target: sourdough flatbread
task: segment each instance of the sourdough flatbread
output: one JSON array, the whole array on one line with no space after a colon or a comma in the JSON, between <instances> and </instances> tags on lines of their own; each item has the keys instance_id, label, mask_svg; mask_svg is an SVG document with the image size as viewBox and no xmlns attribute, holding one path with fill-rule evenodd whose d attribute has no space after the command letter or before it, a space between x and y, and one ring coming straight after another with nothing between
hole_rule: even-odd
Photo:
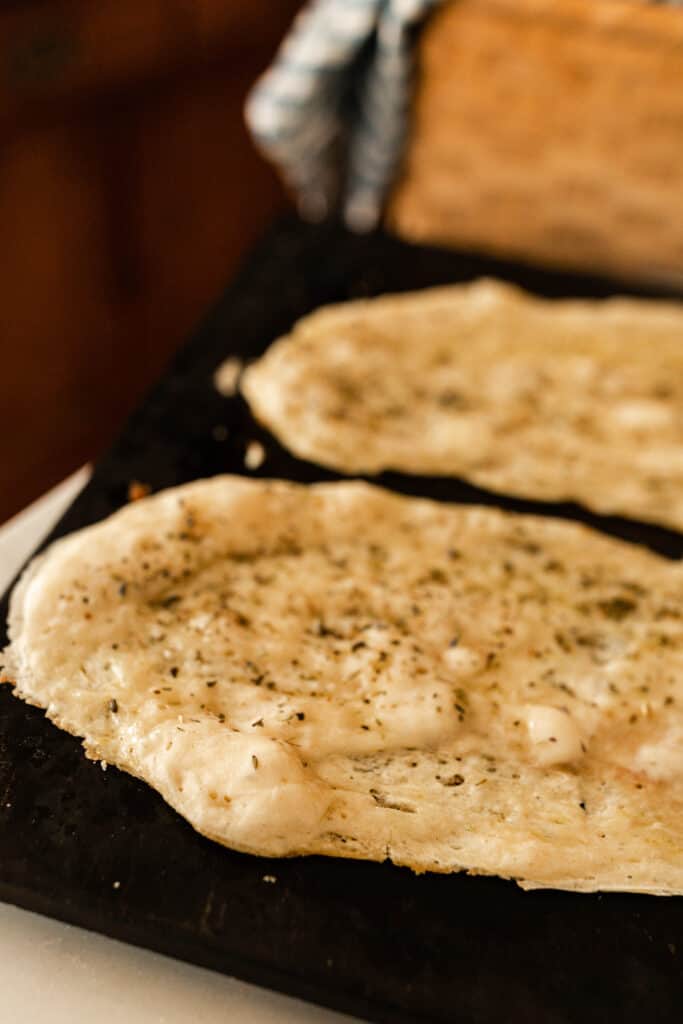
<instances>
[{"instance_id":1,"label":"sourdough flatbread","mask_svg":"<svg viewBox=\"0 0 683 1024\"><path fill-rule=\"evenodd\" d=\"M372 474L388 469L412 473L460 476L482 487L531 499L577 501L594 510L683 528L683 305L619 298L606 301L544 301L498 281L482 280L475 283L328 307L304 319L246 372L240 385L255 415L296 455L349 474Z\"/></svg>"},{"instance_id":2,"label":"sourdough flatbread","mask_svg":"<svg viewBox=\"0 0 683 1024\"><path fill-rule=\"evenodd\" d=\"M683 578L679 565L571 523L408 499L355 481L312 486L224 477L172 489L133 504L103 522L58 542L30 565L12 596L5 671L19 696L46 709L49 719L83 739L86 751L147 781L201 833L238 850L275 856L314 853L391 861L421 871L490 873L516 879L525 887L683 893Z\"/></svg>"}]
</instances>

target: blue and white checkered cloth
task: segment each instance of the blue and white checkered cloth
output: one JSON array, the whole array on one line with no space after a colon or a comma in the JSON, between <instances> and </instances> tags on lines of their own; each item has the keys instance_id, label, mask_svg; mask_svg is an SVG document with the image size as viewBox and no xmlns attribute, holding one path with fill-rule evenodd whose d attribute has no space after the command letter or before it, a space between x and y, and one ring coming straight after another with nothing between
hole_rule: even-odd
<instances>
[{"instance_id":1,"label":"blue and white checkered cloth","mask_svg":"<svg viewBox=\"0 0 683 1024\"><path fill-rule=\"evenodd\" d=\"M245 119L258 145L279 168L285 180L299 198L301 214L310 219L321 219L341 201L348 225L358 230L370 230L378 222L386 192L395 175L401 155L410 98L414 31L426 14L442 0L312 0L300 13L269 70L259 79L247 100ZM680 5L682 0L650 0Z\"/></svg>"},{"instance_id":2,"label":"blue and white checkered cloth","mask_svg":"<svg viewBox=\"0 0 683 1024\"><path fill-rule=\"evenodd\" d=\"M380 215L384 194L400 159L410 97L413 29L439 0L317 0L301 11L270 69L259 79L247 100L246 121L258 145L277 166L299 199L302 214L311 219L323 218L344 194L344 213L348 223L359 230L373 228Z\"/></svg>"}]
</instances>

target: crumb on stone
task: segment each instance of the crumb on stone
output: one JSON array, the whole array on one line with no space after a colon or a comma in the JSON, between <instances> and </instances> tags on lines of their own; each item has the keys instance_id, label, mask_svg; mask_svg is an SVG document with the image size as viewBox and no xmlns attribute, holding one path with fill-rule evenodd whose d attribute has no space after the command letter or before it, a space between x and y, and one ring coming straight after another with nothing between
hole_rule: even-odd
<instances>
[{"instance_id":1,"label":"crumb on stone","mask_svg":"<svg viewBox=\"0 0 683 1024\"><path fill-rule=\"evenodd\" d=\"M151 491L150 485L136 480L131 480L128 486L128 499L131 503L137 501L149 495Z\"/></svg>"},{"instance_id":2,"label":"crumb on stone","mask_svg":"<svg viewBox=\"0 0 683 1024\"><path fill-rule=\"evenodd\" d=\"M220 442L227 440L229 433L228 429L225 425L221 424L216 424L212 429L212 435L215 441Z\"/></svg>"},{"instance_id":3,"label":"crumb on stone","mask_svg":"<svg viewBox=\"0 0 683 1024\"><path fill-rule=\"evenodd\" d=\"M265 459L265 450L262 444L257 441L250 441L247 446L244 458L245 467L251 470L256 470L262 465Z\"/></svg>"},{"instance_id":4,"label":"crumb on stone","mask_svg":"<svg viewBox=\"0 0 683 1024\"><path fill-rule=\"evenodd\" d=\"M213 380L214 386L219 393L225 397L231 397L236 393L238 381L243 367L242 361L236 357L230 357L223 362L215 372Z\"/></svg>"}]
</instances>

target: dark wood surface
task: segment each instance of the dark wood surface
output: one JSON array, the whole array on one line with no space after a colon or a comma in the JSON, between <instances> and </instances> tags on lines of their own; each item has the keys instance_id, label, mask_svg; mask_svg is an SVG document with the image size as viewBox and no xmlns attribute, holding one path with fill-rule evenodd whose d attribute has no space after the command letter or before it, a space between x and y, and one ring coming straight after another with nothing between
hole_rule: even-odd
<instances>
[{"instance_id":1,"label":"dark wood surface","mask_svg":"<svg viewBox=\"0 0 683 1024\"><path fill-rule=\"evenodd\" d=\"M0 687L0 899L376 1021L481 1024L603 1024L678 1021L683 993L683 900L639 896L527 893L502 880L456 876L418 876L392 866L312 857L278 861L235 854L200 837L146 785L110 767L106 772L84 758L78 741L51 726L40 711L28 707ZM287 220L270 233L237 282L135 415L53 535L93 522L125 503L129 480L148 482L153 489L224 471L244 472L244 451L249 439L261 439L268 455L258 474L308 481L335 477L287 454L252 421L241 399L220 397L212 387L212 370L231 352L255 356L298 317L323 302L498 273L547 294L609 294L609 284L536 273L438 251L413 248L383 236L353 237L335 226L312 228ZM572 507L506 500L454 481L390 476L381 481L400 490L444 500L478 501L582 519L610 533L645 542L671 557L683 556L683 536L651 527L595 516ZM275 875L276 884L263 883L264 875Z\"/></svg>"}]
</instances>

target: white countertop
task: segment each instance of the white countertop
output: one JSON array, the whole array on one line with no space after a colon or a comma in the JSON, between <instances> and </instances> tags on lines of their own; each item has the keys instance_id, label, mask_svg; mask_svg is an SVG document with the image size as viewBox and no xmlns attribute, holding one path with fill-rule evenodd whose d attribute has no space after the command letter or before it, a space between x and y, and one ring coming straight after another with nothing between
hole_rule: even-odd
<instances>
[{"instance_id":1,"label":"white countertop","mask_svg":"<svg viewBox=\"0 0 683 1024\"><path fill-rule=\"evenodd\" d=\"M196 967L0 903L0 965L1 1019L8 1024L68 1024L88 1020L103 1024L223 1024L230 1020L242 1024L341 1024L350 1018ZM0 592L86 482L90 473L86 466L0 529Z\"/></svg>"}]
</instances>

